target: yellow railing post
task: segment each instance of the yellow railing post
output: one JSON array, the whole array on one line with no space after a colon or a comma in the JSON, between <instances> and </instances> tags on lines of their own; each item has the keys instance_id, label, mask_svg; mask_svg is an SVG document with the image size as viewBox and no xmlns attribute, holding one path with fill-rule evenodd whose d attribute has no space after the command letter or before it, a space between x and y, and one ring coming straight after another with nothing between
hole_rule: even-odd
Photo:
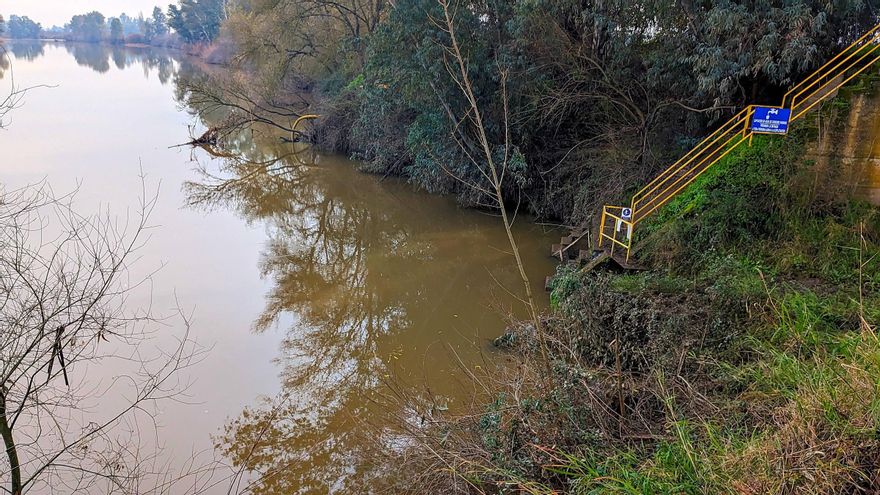
<instances>
[{"instance_id":1,"label":"yellow railing post","mask_svg":"<svg viewBox=\"0 0 880 495\"><path fill-rule=\"evenodd\" d=\"M634 223L629 223L631 224L627 224L627 238L626 259L627 264L629 262L634 233L634 227L635 227Z\"/></svg>"},{"instance_id":2,"label":"yellow railing post","mask_svg":"<svg viewBox=\"0 0 880 495\"><path fill-rule=\"evenodd\" d=\"M304 115L296 119L292 126L292 130L295 132L298 132L298 127L300 123L306 120L311 120L316 119L321 117L320 115L312 114Z\"/></svg>"},{"instance_id":3,"label":"yellow railing post","mask_svg":"<svg viewBox=\"0 0 880 495\"><path fill-rule=\"evenodd\" d=\"M613 258L615 248L617 243L616 236L616 224L612 230L612 241L610 254Z\"/></svg>"}]
</instances>

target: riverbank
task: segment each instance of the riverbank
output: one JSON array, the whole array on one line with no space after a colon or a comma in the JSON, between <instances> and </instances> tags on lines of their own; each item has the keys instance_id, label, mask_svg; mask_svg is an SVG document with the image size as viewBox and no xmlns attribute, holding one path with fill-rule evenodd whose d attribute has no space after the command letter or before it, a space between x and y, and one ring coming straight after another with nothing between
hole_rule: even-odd
<instances>
[{"instance_id":1,"label":"riverbank","mask_svg":"<svg viewBox=\"0 0 880 495\"><path fill-rule=\"evenodd\" d=\"M499 340L521 365L507 377L477 376L491 398L471 415L436 418L429 428L412 433L417 446L388 461L404 478L404 486L426 486L438 494L490 491L500 486L535 494L567 493L686 494L721 493L859 493L879 490L880 366L880 210L844 193L839 185L848 164L817 164L806 151L824 138L817 125L807 122L787 137L757 137L751 147L737 149L667 207L641 234L640 262L653 268L636 273L599 268L586 274L571 266L561 268L551 287L554 310L545 319L553 373L546 376L532 328ZM822 128L840 126L849 119L846 97L840 97L825 109Z\"/></svg>"}]
</instances>

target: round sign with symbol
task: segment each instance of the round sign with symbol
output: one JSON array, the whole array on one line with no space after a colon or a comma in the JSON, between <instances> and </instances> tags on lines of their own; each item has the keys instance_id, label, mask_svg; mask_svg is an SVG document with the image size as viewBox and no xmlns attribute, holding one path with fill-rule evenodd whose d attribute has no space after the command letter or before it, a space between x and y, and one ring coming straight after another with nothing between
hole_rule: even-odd
<instances>
[{"instance_id":1,"label":"round sign with symbol","mask_svg":"<svg viewBox=\"0 0 880 495\"><path fill-rule=\"evenodd\" d=\"M632 215L632 210L629 208L623 208L622 211L622 218L627 220L631 219Z\"/></svg>"}]
</instances>

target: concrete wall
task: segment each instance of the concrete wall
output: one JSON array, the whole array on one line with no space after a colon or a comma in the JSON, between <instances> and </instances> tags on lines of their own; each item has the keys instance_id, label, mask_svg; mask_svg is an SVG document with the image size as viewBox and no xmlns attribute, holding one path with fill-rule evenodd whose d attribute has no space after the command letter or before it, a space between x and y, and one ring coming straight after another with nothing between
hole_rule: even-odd
<instances>
[{"instance_id":1,"label":"concrete wall","mask_svg":"<svg viewBox=\"0 0 880 495\"><path fill-rule=\"evenodd\" d=\"M809 155L816 163L814 191L821 196L828 195L863 198L880 207L880 91L875 90L868 92L860 92L849 95L850 107L836 119L821 117L828 112L815 112L804 118L814 119L819 127L821 139L812 146Z\"/></svg>"}]
</instances>

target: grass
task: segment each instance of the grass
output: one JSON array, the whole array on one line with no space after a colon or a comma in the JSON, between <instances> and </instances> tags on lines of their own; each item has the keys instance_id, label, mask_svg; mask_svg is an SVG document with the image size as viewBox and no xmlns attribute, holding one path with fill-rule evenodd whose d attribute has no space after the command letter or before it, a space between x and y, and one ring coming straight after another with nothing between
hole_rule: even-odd
<instances>
[{"instance_id":1,"label":"grass","mask_svg":"<svg viewBox=\"0 0 880 495\"><path fill-rule=\"evenodd\" d=\"M691 398L670 396L661 382L656 388L666 404L664 434L648 448L576 454L560 454L567 461L553 472L567 475L572 494L613 493L851 493L880 488L880 480L873 477L880 461L880 344L872 322L880 321L880 252L876 209L852 202L817 213L803 210L785 221L773 235L749 235L749 242L716 243L685 266L688 276L667 272L616 275L608 286L618 292L643 296L647 292L703 291L724 304L748 305L750 317L726 352L697 356L703 375L712 377L698 393L715 406L712 415L703 415L685 406ZM700 219L703 208L713 208L710 178L702 190L681 199L679 208ZM687 237L696 238L687 228L706 228L688 216L678 219ZM685 380L700 380L701 375L683 372Z\"/></svg>"},{"instance_id":2,"label":"grass","mask_svg":"<svg viewBox=\"0 0 880 495\"><path fill-rule=\"evenodd\" d=\"M880 428L880 341L872 327L862 320L854 327L841 325L852 308L829 303L811 292L787 292L771 295L768 326L749 337L756 358L742 366L728 366L721 371L739 387L735 399L747 404L753 419L750 428L738 429L724 422L726 418L684 419L675 412L675 399L667 398L667 425L665 439L655 444L648 454L627 449L610 456L592 451L579 455L558 453L551 471L568 478L571 493L580 494L821 493L853 492L871 486Z\"/></svg>"},{"instance_id":3,"label":"grass","mask_svg":"<svg viewBox=\"0 0 880 495\"><path fill-rule=\"evenodd\" d=\"M880 479L874 478L880 458L880 344L872 322L880 322L880 214L877 209L855 201L840 201L816 208L797 187L799 177L811 168L802 158L811 130L805 129L786 139L762 137L730 154L660 212L642 234L654 234L648 260L660 267L650 272L612 275L601 287L613 294L674 304L678 294L683 312L699 293L713 314L732 306L745 307L746 319L728 319L722 326L732 337L715 347L690 351L675 373L652 364L649 389L662 406L661 428L650 441L583 444L555 454L546 470L563 478L565 490L574 494L849 493L880 489ZM588 304L603 306L594 280L573 272L563 272L554 287L555 308L579 315ZM616 314L599 331L612 332L615 324L631 325L618 304L609 306ZM690 322L673 332L687 348ZM688 384L683 387L666 386L665 381Z\"/></svg>"}]
</instances>

